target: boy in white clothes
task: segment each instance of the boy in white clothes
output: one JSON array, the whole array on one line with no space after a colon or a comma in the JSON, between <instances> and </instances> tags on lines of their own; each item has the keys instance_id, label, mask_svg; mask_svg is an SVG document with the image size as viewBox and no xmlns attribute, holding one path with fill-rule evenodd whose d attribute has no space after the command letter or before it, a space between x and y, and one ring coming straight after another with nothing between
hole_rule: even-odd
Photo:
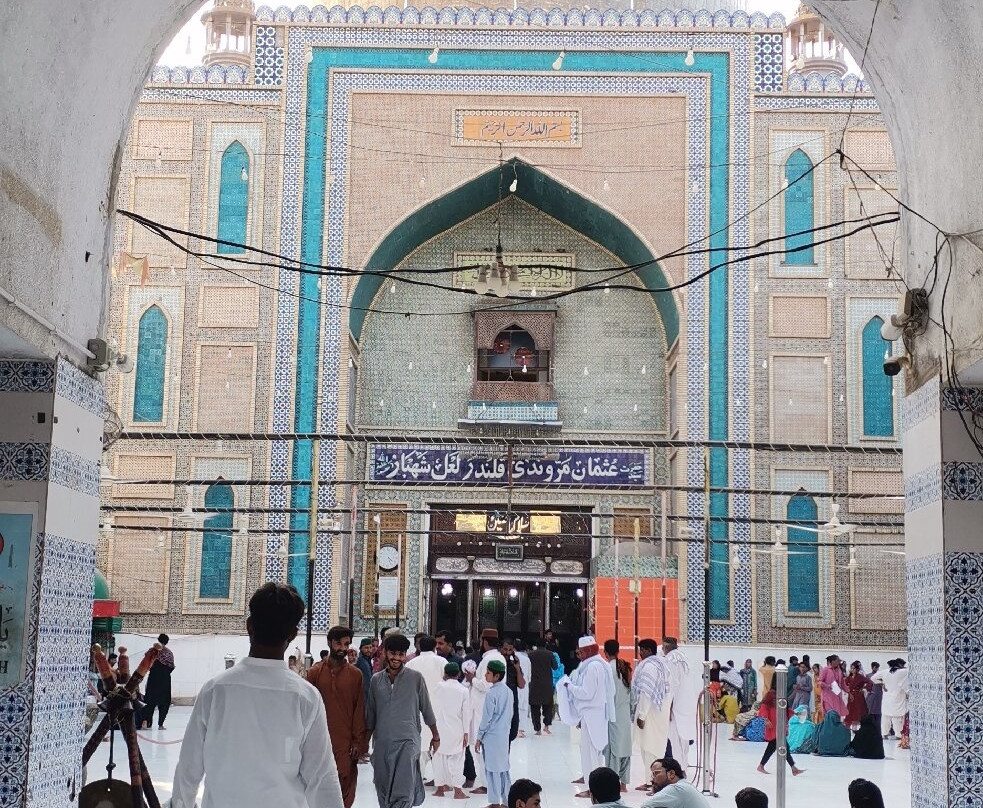
<instances>
[{"instance_id":1,"label":"boy in white clothes","mask_svg":"<svg viewBox=\"0 0 983 808\"><path fill-rule=\"evenodd\" d=\"M436 789L433 796L441 797L453 789L454 799L468 799L468 795L463 791L465 750L468 744L467 730L470 719L469 689L457 680L461 670L456 662L445 664L443 681L436 687L432 706L434 711L442 744L432 758Z\"/></svg>"}]
</instances>

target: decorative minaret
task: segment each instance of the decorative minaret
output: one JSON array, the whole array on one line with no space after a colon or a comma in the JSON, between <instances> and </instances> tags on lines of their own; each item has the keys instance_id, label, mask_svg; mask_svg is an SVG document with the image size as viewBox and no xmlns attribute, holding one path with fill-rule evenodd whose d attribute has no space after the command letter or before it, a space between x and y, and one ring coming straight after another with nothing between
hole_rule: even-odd
<instances>
[{"instance_id":1,"label":"decorative minaret","mask_svg":"<svg viewBox=\"0 0 983 808\"><path fill-rule=\"evenodd\" d=\"M834 74L842 78L847 72L843 46L826 27L822 19L810 8L801 2L794 18L787 27L788 51L791 57L790 70L802 73L818 72L823 75Z\"/></svg>"},{"instance_id":2,"label":"decorative minaret","mask_svg":"<svg viewBox=\"0 0 983 808\"><path fill-rule=\"evenodd\" d=\"M200 16L206 28L206 50L203 60L204 65L237 65L248 68L250 64L250 56L252 31L255 20L255 8L252 0L215 0L214 7Z\"/></svg>"}]
</instances>

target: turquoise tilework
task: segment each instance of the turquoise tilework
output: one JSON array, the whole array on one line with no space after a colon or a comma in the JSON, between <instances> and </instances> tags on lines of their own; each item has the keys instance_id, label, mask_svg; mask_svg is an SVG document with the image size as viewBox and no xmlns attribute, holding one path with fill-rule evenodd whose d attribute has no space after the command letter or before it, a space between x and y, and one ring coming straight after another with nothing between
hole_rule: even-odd
<instances>
[{"instance_id":1,"label":"turquoise tilework","mask_svg":"<svg viewBox=\"0 0 983 808\"><path fill-rule=\"evenodd\" d=\"M785 242L785 249L787 253L783 259L786 264L812 266L814 262L813 235L803 232L813 227L815 219L814 201L814 176L811 172L813 163L803 150L797 149L789 157L785 164L784 175L788 188L784 196L784 226L786 235Z\"/></svg>"},{"instance_id":2,"label":"turquoise tilework","mask_svg":"<svg viewBox=\"0 0 983 808\"><path fill-rule=\"evenodd\" d=\"M248 214L250 171L250 163L249 156L244 146L238 141L233 141L222 155L218 209L218 239L242 244L246 243ZM219 244L216 251L221 254L239 254L245 251L241 248L226 244Z\"/></svg>"},{"instance_id":3,"label":"turquoise tilework","mask_svg":"<svg viewBox=\"0 0 983 808\"><path fill-rule=\"evenodd\" d=\"M817 613L819 609L819 584L817 534L815 532L788 527L788 554L787 563L788 585L787 599L789 613ZM790 497L786 510L787 520L818 524L818 510L815 499L805 496Z\"/></svg>"},{"instance_id":4,"label":"turquoise tilework","mask_svg":"<svg viewBox=\"0 0 983 808\"><path fill-rule=\"evenodd\" d=\"M863 429L864 436L893 437L895 432L894 417L893 378L885 375L883 368L883 357L890 344L881 338L880 329L884 322L880 316L873 316L862 331Z\"/></svg>"},{"instance_id":5,"label":"turquoise tilework","mask_svg":"<svg viewBox=\"0 0 983 808\"><path fill-rule=\"evenodd\" d=\"M168 321L159 306L150 306L140 318L138 329L138 340L133 401L133 422L138 423L155 423L163 421L165 370L168 333Z\"/></svg>"},{"instance_id":6,"label":"turquoise tilework","mask_svg":"<svg viewBox=\"0 0 983 808\"><path fill-rule=\"evenodd\" d=\"M234 496L231 486L221 483L210 486L205 492L204 503L206 509L216 509L227 510L208 517L204 520L199 579L199 598L228 598L231 583L232 537L233 515L230 511L234 506Z\"/></svg>"}]
</instances>

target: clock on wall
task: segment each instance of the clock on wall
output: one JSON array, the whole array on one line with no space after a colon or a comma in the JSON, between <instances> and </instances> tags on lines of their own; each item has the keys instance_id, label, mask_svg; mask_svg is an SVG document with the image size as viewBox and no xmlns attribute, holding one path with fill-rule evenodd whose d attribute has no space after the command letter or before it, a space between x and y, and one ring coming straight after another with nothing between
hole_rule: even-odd
<instances>
[{"instance_id":1,"label":"clock on wall","mask_svg":"<svg viewBox=\"0 0 983 808\"><path fill-rule=\"evenodd\" d=\"M396 569L399 564L399 553L397 548L392 545L383 545L378 552L378 565L382 570L389 571Z\"/></svg>"}]
</instances>

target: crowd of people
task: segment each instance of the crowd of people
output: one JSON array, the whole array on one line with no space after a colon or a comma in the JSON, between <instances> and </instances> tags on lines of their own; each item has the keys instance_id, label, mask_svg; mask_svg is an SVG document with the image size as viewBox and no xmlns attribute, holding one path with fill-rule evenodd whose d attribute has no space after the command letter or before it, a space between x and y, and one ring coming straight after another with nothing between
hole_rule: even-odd
<instances>
[{"instance_id":1,"label":"crowd of people","mask_svg":"<svg viewBox=\"0 0 983 808\"><path fill-rule=\"evenodd\" d=\"M878 662L871 662L869 674L858 659L848 666L836 655L830 655L822 668L804 656L801 660L794 656L788 660L785 697L788 705L788 751L831 756L851 756L870 759L884 759L883 741L894 739L901 748L908 748L908 673L905 660L900 658L889 660L884 670ZM774 750L777 695L776 667L787 664L769 655L756 671L750 658L739 671L730 662L722 666L714 660L711 670L711 691L715 699L716 718L734 724L731 740L765 740L768 744L758 768L761 773ZM790 753L787 758L795 774L799 772Z\"/></svg>"},{"instance_id":2,"label":"crowd of people","mask_svg":"<svg viewBox=\"0 0 983 808\"><path fill-rule=\"evenodd\" d=\"M511 781L510 749L517 736L549 734L555 718L579 731L582 789L575 795L597 805L624 807L634 745L639 747L647 776L637 789L647 792L643 808L707 808L705 796L685 778L697 725L698 681L674 638L640 640L635 667L619 657L619 643L583 636L577 646L578 665L567 674L550 634L528 647L486 628L476 649L464 649L445 631L410 638L391 628L353 648L353 632L345 626L331 628L319 662L308 667L283 662L306 608L292 586L267 582L249 601L249 655L203 685L192 710L174 777L171 808L193 808L204 780L204 805L234 804L239 808L276 804L292 808L352 808L361 763L370 763L379 808L412 808L423 803L427 794L461 800L486 794L489 808L539 808L541 788L530 780ZM856 662L848 674L831 656L815 691L807 658L788 687L791 739L797 718L818 708L826 721L835 714L869 723L876 712L850 708L856 699L867 699L878 686L884 727L895 728L893 693L901 689L903 661L891 660L889 672L865 674ZM775 749L776 661L769 657L756 672L749 660L739 672L730 664L714 667L710 690L719 711L730 697L763 720L766 748L760 771ZM872 783L857 780L849 787L852 807L881 808L880 793ZM765 794L750 787L737 794L737 808L767 806Z\"/></svg>"}]
</instances>

